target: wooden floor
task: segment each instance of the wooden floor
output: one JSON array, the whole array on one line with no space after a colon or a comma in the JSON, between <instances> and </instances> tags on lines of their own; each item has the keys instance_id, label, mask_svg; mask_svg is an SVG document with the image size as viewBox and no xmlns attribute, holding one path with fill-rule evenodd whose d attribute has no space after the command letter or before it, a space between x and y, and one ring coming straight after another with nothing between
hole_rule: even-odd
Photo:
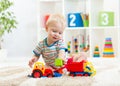
<instances>
[{"instance_id":1,"label":"wooden floor","mask_svg":"<svg viewBox=\"0 0 120 86\"><path fill-rule=\"evenodd\" d=\"M8 61L10 60L0 62L0 86L120 86L120 60L114 59L107 60L105 59L101 60L95 59L97 60L92 60L94 65L95 65L96 71L97 69L97 74L93 77L75 77L65 76L54 78L39 78L37 79L29 77L27 76L31 74L32 69L29 68L27 64L27 60L23 60L19 61L20 60Z\"/></svg>"}]
</instances>

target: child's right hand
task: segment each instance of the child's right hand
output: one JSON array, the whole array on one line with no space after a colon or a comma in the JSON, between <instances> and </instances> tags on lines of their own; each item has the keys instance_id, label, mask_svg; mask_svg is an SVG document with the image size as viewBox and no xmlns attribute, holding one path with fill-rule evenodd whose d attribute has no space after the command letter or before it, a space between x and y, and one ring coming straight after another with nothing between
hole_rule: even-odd
<instances>
[{"instance_id":1,"label":"child's right hand","mask_svg":"<svg viewBox=\"0 0 120 86\"><path fill-rule=\"evenodd\" d=\"M30 61L29 59L29 64L28 64L32 69L32 65L38 60L38 57L34 56Z\"/></svg>"}]
</instances>

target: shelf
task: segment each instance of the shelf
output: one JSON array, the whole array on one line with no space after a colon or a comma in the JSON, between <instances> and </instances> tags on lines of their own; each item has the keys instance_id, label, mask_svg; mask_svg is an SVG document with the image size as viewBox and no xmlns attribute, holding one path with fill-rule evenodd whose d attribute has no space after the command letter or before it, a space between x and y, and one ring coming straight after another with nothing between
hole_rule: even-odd
<instances>
[{"instance_id":1,"label":"shelf","mask_svg":"<svg viewBox=\"0 0 120 86\"><path fill-rule=\"evenodd\" d=\"M85 29L89 29L89 27L68 27L64 30L76 30Z\"/></svg>"},{"instance_id":2,"label":"shelf","mask_svg":"<svg viewBox=\"0 0 120 86\"><path fill-rule=\"evenodd\" d=\"M106 26L100 26L102 27L96 26L98 27L89 27L92 29L115 29L120 27L118 26L108 26L104 27Z\"/></svg>"},{"instance_id":3,"label":"shelf","mask_svg":"<svg viewBox=\"0 0 120 86\"><path fill-rule=\"evenodd\" d=\"M93 54L95 45L99 45L100 47L100 53L102 54L104 47L105 42L105 38L108 37L112 38L112 41L115 54L116 57L120 57L119 50L120 52L120 39L119 41L120 33L120 11L119 9L120 5L120 1L118 0L113 1L105 0L37 0L39 1L38 6L38 27L38 40L42 40L46 35L46 32L44 27L45 23L44 17L48 14L59 13L63 14L65 16L67 24L67 27L65 28L64 37L66 48L69 41L74 42L73 38L78 38L79 44L79 46L82 44L83 40L84 40L85 45L90 45L89 52L89 56L93 58ZM69 15L74 13L75 21L73 19L72 23L77 24L77 21L79 24L82 20L83 26L79 26L75 25L71 26L69 25L71 21ZM87 24L85 27L84 23L86 19L87 20ZM82 36L81 37L77 35L79 35L83 35L84 37L82 41ZM72 44L71 48L75 47ZM80 46L79 51L82 51ZM106 15L102 17L102 14L104 14ZM76 18L76 15L79 15L79 17L77 16ZM80 17L81 19L81 20L79 19ZM89 38L89 42L88 40ZM100 58L102 58L101 56ZM85 16L86 15L88 16ZM110 20L111 19L113 20Z\"/></svg>"},{"instance_id":4,"label":"shelf","mask_svg":"<svg viewBox=\"0 0 120 86\"><path fill-rule=\"evenodd\" d=\"M61 2L63 0L39 0L37 1L44 2Z\"/></svg>"}]
</instances>

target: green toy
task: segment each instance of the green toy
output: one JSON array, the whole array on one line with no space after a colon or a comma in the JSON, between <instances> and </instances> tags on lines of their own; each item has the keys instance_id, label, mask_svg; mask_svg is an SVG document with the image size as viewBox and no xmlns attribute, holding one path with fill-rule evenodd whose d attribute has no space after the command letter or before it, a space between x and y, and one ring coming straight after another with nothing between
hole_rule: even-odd
<instances>
[{"instance_id":1,"label":"green toy","mask_svg":"<svg viewBox=\"0 0 120 86\"><path fill-rule=\"evenodd\" d=\"M55 66L60 66L58 67L63 66L63 60L59 58L56 58L55 61Z\"/></svg>"}]
</instances>

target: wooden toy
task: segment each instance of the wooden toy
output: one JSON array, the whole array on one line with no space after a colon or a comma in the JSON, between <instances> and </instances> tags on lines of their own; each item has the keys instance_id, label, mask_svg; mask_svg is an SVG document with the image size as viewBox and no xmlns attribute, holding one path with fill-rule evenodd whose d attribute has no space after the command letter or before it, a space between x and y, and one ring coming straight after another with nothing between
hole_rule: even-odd
<instances>
[{"instance_id":1,"label":"wooden toy","mask_svg":"<svg viewBox=\"0 0 120 86\"><path fill-rule=\"evenodd\" d=\"M71 42L70 40L67 44L67 48L69 55L71 52Z\"/></svg>"},{"instance_id":2,"label":"wooden toy","mask_svg":"<svg viewBox=\"0 0 120 86\"><path fill-rule=\"evenodd\" d=\"M78 53L78 39L76 37L74 40L74 45L75 53Z\"/></svg>"},{"instance_id":3,"label":"wooden toy","mask_svg":"<svg viewBox=\"0 0 120 86\"><path fill-rule=\"evenodd\" d=\"M83 27L84 26L83 21L81 15L81 13L69 13L68 16L68 27Z\"/></svg>"},{"instance_id":4,"label":"wooden toy","mask_svg":"<svg viewBox=\"0 0 120 86\"><path fill-rule=\"evenodd\" d=\"M86 45L85 42L85 36L83 35L81 35L82 39L82 43L81 43L80 47L82 50L83 52L84 50Z\"/></svg>"},{"instance_id":5,"label":"wooden toy","mask_svg":"<svg viewBox=\"0 0 120 86\"><path fill-rule=\"evenodd\" d=\"M103 57L109 57L107 58L111 57L109 58L114 57L115 57L114 54L113 46L112 45L112 41L110 37L109 37L105 39L105 43L103 53Z\"/></svg>"},{"instance_id":6,"label":"wooden toy","mask_svg":"<svg viewBox=\"0 0 120 86\"><path fill-rule=\"evenodd\" d=\"M96 45L94 50L94 54L93 57L100 57L99 49L98 45Z\"/></svg>"},{"instance_id":7,"label":"wooden toy","mask_svg":"<svg viewBox=\"0 0 120 86\"><path fill-rule=\"evenodd\" d=\"M82 34L75 34L75 35L71 37L71 41L69 41L67 42L67 46L68 54L73 53L77 53L82 51L83 52L87 52L88 51L90 46L89 43L89 35L85 36L87 35L84 33Z\"/></svg>"}]
</instances>

